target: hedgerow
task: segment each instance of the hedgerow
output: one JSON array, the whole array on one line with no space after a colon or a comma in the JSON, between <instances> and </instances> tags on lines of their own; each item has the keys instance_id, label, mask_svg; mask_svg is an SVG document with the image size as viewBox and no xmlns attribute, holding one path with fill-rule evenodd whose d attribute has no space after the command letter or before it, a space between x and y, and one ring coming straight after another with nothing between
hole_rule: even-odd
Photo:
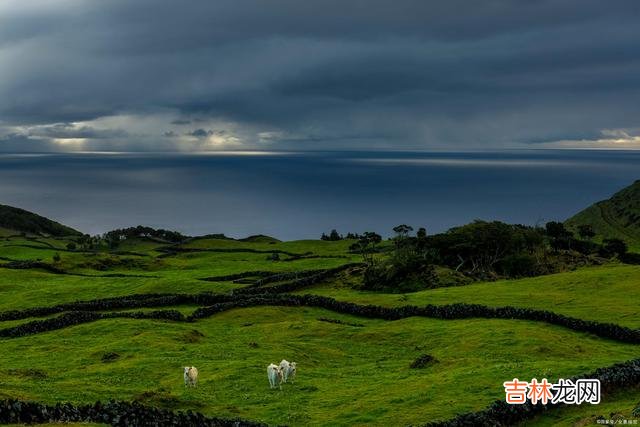
<instances>
[{"instance_id":1,"label":"hedgerow","mask_svg":"<svg viewBox=\"0 0 640 427\"><path fill-rule=\"evenodd\" d=\"M174 256L180 253L202 253L200 252L209 253L245 253L268 254L277 253L293 257L302 257L314 254L311 252L299 253L295 253L276 249L272 250L262 250L247 248L211 248L207 249L203 248L188 248L169 246L171 247L165 247L157 248L154 250L164 253L158 257Z\"/></svg>"},{"instance_id":2,"label":"hedgerow","mask_svg":"<svg viewBox=\"0 0 640 427\"><path fill-rule=\"evenodd\" d=\"M167 320L180 322L185 320L185 316L177 310L158 310L150 312L113 312L109 313L89 312L73 312L65 313L57 317L49 319L31 321L14 327L0 329L0 337L14 338L41 333L104 319L122 318Z\"/></svg>"},{"instance_id":3,"label":"hedgerow","mask_svg":"<svg viewBox=\"0 0 640 427\"><path fill-rule=\"evenodd\" d=\"M360 267L365 264L360 263L349 263L334 268L322 270L310 270L294 273L284 273L267 277L257 281L252 285L233 290L233 295L262 294L273 294L289 292L321 282L343 271L356 267ZM288 282L277 285L266 287L263 285L290 279L295 279Z\"/></svg>"},{"instance_id":4,"label":"hedgerow","mask_svg":"<svg viewBox=\"0 0 640 427\"><path fill-rule=\"evenodd\" d=\"M199 319L232 308L265 305L300 306L316 307L351 315L389 320L396 320L414 316L445 319L485 318L510 319L541 321L577 331L590 333L601 337L634 344L640 343L640 331L614 324L583 320L570 317L544 310L510 307L503 307L495 308L474 304L429 305L420 307L416 306L405 306L392 308L372 305L360 305L352 303L339 301L332 298L313 295L298 295L278 294L274 295L260 294L243 299L221 302L208 307L203 307L196 310L188 319Z\"/></svg>"},{"instance_id":5,"label":"hedgerow","mask_svg":"<svg viewBox=\"0 0 640 427\"><path fill-rule=\"evenodd\" d=\"M44 307L0 313L0 320L16 320L29 317L44 316L66 311L88 312L103 311L116 309L169 306L189 304L202 306L184 320L192 321L210 316L217 313L235 308L272 305L283 306L301 306L314 307L356 316L389 320L396 320L414 316L442 319L492 318L497 319L514 319L545 322L580 332L590 333L597 336L623 342L636 344L640 343L640 331L614 324L591 321L574 318L549 311L512 307L500 307L496 308L475 304L466 304L462 303L446 305L406 306L392 308L372 305L359 305L354 303L338 301L332 298L314 295L268 294L263 292L259 294L179 294L142 295L63 304L51 307ZM89 313L68 318L68 324L72 325L88 321ZM36 331L40 322L54 322L57 318L31 322ZM300 286L300 283L288 284L282 286ZM105 313L101 319L115 314ZM5 329L0 331L0 337L4 333ZM130 317L132 313L124 313ZM306 281L312 278L300 279ZM63 326L53 328L58 329Z\"/></svg>"},{"instance_id":6,"label":"hedgerow","mask_svg":"<svg viewBox=\"0 0 640 427\"><path fill-rule=\"evenodd\" d=\"M549 404L544 405L540 403L534 405L529 402L521 405L512 405L503 400L497 400L486 409L475 412L465 413L448 420L431 422L424 425L424 427L464 427L487 426L509 426L518 424L525 420L536 416L551 408L562 406ZM592 372L570 378L574 382L579 379L600 379L602 395L618 389L636 385L640 383L640 359L634 359L629 361L603 368L599 368Z\"/></svg>"},{"instance_id":7,"label":"hedgerow","mask_svg":"<svg viewBox=\"0 0 640 427\"><path fill-rule=\"evenodd\" d=\"M182 412L174 412L167 410L145 406L135 402L110 401L106 403L97 402L93 404L83 405L73 405L68 403L51 405L35 402L28 402L10 399L0 401L0 424L20 423L35 424L43 423L72 422L105 423L115 426L191 426L214 427L261 427L267 425L262 423L238 418L230 418L207 417L200 413L190 411Z\"/></svg>"},{"instance_id":8,"label":"hedgerow","mask_svg":"<svg viewBox=\"0 0 640 427\"><path fill-rule=\"evenodd\" d=\"M275 272L271 271L263 271L260 270L256 271L250 271L232 274L226 275L214 276L198 279L204 281L214 281L212 282L231 281L252 277L267 277L276 274Z\"/></svg>"},{"instance_id":9,"label":"hedgerow","mask_svg":"<svg viewBox=\"0 0 640 427\"><path fill-rule=\"evenodd\" d=\"M198 305L207 305L223 301L229 300L231 296L220 294L203 293L199 294L140 294L92 300L88 301L79 301L46 307L36 307L20 310L13 310L0 313L0 321L19 320L32 317L41 317L68 311L103 311L134 308L157 307L181 305L187 304Z\"/></svg>"}]
</instances>

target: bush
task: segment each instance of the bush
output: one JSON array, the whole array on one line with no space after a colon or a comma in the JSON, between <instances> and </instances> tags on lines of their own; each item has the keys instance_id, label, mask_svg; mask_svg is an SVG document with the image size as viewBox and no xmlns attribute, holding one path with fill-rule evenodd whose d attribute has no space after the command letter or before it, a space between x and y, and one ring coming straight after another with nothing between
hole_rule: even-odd
<instances>
[{"instance_id":1,"label":"bush","mask_svg":"<svg viewBox=\"0 0 640 427\"><path fill-rule=\"evenodd\" d=\"M107 363L112 362L120 358L120 356L118 353L112 352L107 352L101 357L101 361L104 363Z\"/></svg>"},{"instance_id":2,"label":"bush","mask_svg":"<svg viewBox=\"0 0 640 427\"><path fill-rule=\"evenodd\" d=\"M434 363L438 363L438 360L436 359L432 356L428 354L423 354L417 358L410 366L410 368L414 369L418 369L423 368Z\"/></svg>"},{"instance_id":3,"label":"bush","mask_svg":"<svg viewBox=\"0 0 640 427\"><path fill-rule=\"evenodd\" d=\"M363 277L363 288L369 290L399 293L413 292L438 286L439 280L433 265L424 263L417 259L407 259L402 262L391 260L378 264L370 265L365 269Z\"/></svg>"},{"instance_id":4,"label":"bush","mask_svg":"<svg viewBox=\"0 0 640 427\"><path fill-rule=\"evenodd\" d=\"M498 273L511 278L532 277L542 273L541 268L535 256L528 254L522 253L508 256L498 263L496 269Z\"/></svg>"},{"instance_id":5,"label":"bush","mask_svg":"<svg viewBox=\"0 0 640 427\"><path fill-rule=\"evenodd\" d=\"M622 259L626 254L628 250L627 245L624 241L620 239L615 238L613 239L605 239L603 242L603 246L601 252L604 256L608 256L609 257L613 256L617 256Z\"/></svg>"},{"instance_id":6,"label":"bush","mask_svg":"<svg viewBox=\"0 0 640 427\"><path fill-rule=\"evenodd\" d=\"M624 255L620 257L620 260L625 263L630 264L640 265L640 254L636 253L625 253Z\"/></svg>"},{"instance_id":7,"label":"bush","mask_svg":"<svg viewBox=\"0 0 640 427\"><path fill-rule=\"evenodd\" d=\"M451 229L445 233L429 237L427 243L433 254L434 262L447 266L458 271L462 271L472 277L484 279L495 279L497 265L509 257L525 254L531 254L544 249L543 233L540 229L518 225L507 224L497 221L490 222L482 221L476 221L469 224Z\"/></svg>"}]
</instances>

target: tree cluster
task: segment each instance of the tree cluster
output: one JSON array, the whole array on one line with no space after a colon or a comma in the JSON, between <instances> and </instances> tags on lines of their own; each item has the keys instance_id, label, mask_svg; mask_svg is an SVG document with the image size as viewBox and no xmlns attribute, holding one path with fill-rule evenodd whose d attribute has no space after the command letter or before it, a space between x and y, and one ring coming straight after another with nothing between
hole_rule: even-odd
<instances>
[{"instance_id":1,"label":"tree cluster","mask_svg":"<svg viewBox=\"0 0 640 427\"><path fill-rule=\"evenodd\" d=\"M358 240L361 236L357 233L349 232L345 235L340 234L336 229L332 229L329 234L323 233L320 238L321 240L326 241L352 240Z\"/></svg>"},{"instance_id":2,"label":"tree cluster","mask_svg":"<svg viewBox=\"0 0 640 427\"><path fill-rule=\"evenodd\" d=\"M139 225L139 226L113 230L103 234L102 238L107 242L110 247L117 247L120 241L133 238L153 238L172 243L180 243L187 239L187 237L176 231L172 231L163 229L155 229L150 227Z\"/></svg>"},{"instance_id":3,"label":"tree cluster","mask_svg":"<svg viewBox=\"0 0 640 427\"><path fill-rule=\"evenodd\" d=\"M364 272L363 287L367 289L397 292L408 292L438 286L439 279L434 266L442 266L473 279L489 280L501 277L514 278L535 276L596 262L598 257L610 258L615 256L626 262L631 261L625 242L619 239L605 239L601 245L592 241L595 234L590 226L581 226L578 230L578 238L560 222L549 222L543 227L536 227L492 221L477 220L468 224L453 228L443 233L429 236L423 227L414 232L413 227L403 224L394 227L394 237L390 239L392 244L384 247L386 256L379 256L381 237L375 233L366 232L351 246L351 250L361 254L367 266Z\"/></svg>"}]
</instances>

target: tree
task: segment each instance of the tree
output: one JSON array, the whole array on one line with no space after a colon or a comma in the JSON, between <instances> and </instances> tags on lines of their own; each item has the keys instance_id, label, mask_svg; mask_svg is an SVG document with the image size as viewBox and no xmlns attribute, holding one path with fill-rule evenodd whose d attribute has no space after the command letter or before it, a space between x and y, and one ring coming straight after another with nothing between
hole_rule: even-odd
<instances>
[{"instance_id":1,"label":"tree","mask_svg":"<svg viewBox=\"0 0 640 427\"><path fill-rule=\"evenodd\" d=\"M73 242L71 242L66 245L66 247L67 249L72 251L76 250L76 244Z\"/></svg>"},{"instance_id":2,"label":"tree","mask_svg":"<svg viewBox=\"0 0 640 427\"><path fill-rule=\"evenodd\" d=\"M578 225L578 234L581 238L586 240L590 240L594 237L596 233L594 231L592 226L588 224Z\"/></svg>"},{"instance_id":3,"label":"tree","mask_svg":"<svg viewBox=\"0 0 640 427\"><path fill-rule=\"evenodd\" d=\"M364 262L370 265L374 265L374 258L373 254L377 251L376 247L382 240L381 236L374 232L366 232L361 235L359 240L355 243L351 245L350 250L358 252L362 255Z\"/></svg>"},{"instance_id":4,"label":"tree","mask_svg":"<svg viewBox=\"0 0 640 427\"><path fill-rule=\"evenodd\" d=\"M119 246L122 235L111 232L108 232L110 233L107 233L105 239L107 242L109 248L111 249L115 249Z\"/></svg>"},{"instance_id":5,"label":"tree","mask_svg":"<svg viewBox=\"0 0 640 427\"><path fill-rule=\"evenodd\" d=\"M321 240L328 241L337 241L342 240L345 238L343 236L338 233L336 229L332 229L329 235L322 233Z\"/></svg>"},{"instance_id":6,"label":"tree","mask_svg":"<svg viewBox=\"0 0 640 427\"><path fill-rule=\"evenodd\" d=\"M563 223L554 221L549 221L545 226L547 236L551 239L550 242L551 245L554 250L565 249L571 249L571 240L573 237L572 233L566 229Z\"/></svg>"},{"instance_id":7,"label":"tree","mask_svg":"<svg viewBox=\"0 0 640 427\"><path fill-rule=\"evenodd\" d=\"M427 252L428 247L425 228L421 228L415 238L409 235L413 227L403 224L393 228L396 235L393 239L394 245L391 255L374 264L370 263L364 271L363 280L363 288L371 290L379 290L397 292L411 292L434 286L439 282L435 269Z\"/></svg>"},{"instance_id":8,"label":"tree","mask_svg":"<svg viewBox=\"0 0 640 427\"><path fill-rule=\"evenodd\" d=\"M498 221L489 222L477 220L469 224L451 229L445 233L433 236L429 240L429 244L435 252L439 262L458 271L463 270L471 274L483 276L495 274L496 264L510 256L522 253L532 253L542 246L543 239L538 229L517 225L506 224Z\"/></svg>"},{"instance_id":9,"label":"tree","mask_svg":"<svg viewBox=\"0 0 640 427\"><path fill-rule=\"evenodd\" d=\"M89 234L85 234L81 236L80 236L77 241L80 246L86 249L87 248L91 248L92 246L92 238Z\"/></svg>"},{"instance_id":10,"label":"tree","mask_svg":"<svg viewBox=\"0 0 640 427\"><path fill-rule=\"evenodd\" d=\"M329 240L332 241L338 241L342 239L342 236L338 233L336 229L332 229L329 235Z\"/></svg>"},{"instance_id":11,"label":"tree","mask_svg":"<svg viewBox=\"0 0 640 427\"><path fill-rule=\"evenodd\" d=\"M427 236L427 232L425 228L424 227L420 227L417 232L415 236L419 239L425 239Z\"/></svg>"},{"instance_id":12,"label":"tree","mask_svg":"<svg viewBox=\"0 0 640 427\"><path fill-rule=\"evenodd\" d=\"M606 253L610 255L616 255L619 257L624 256L627 252L628 248L626 244L623 240L615 238L610 239L605 239L603 242L603 248Z\"/></svg>"},{"instance_id":13,"label":"tree","mask_svg":"<svg viewBox=\"0 0 640 427\"><path fill-rule=\"evenodd\" d=\"M393 228L393 230L397 235L397 237L406 238L413 229L414 228L410 226L405 224L401 224Z\"/></svg>"},{"instance_id":14,"label":"tree","mask_svg":"<svg viewBox=\"0 0 640 427\"><path fill-rule=\"evenodd\" d=\"M546 223L545 227L547 235L552 238L561 238L571 233L565 229L564 223L553 221L551 221Z\"/></svg>"}]
</instances>

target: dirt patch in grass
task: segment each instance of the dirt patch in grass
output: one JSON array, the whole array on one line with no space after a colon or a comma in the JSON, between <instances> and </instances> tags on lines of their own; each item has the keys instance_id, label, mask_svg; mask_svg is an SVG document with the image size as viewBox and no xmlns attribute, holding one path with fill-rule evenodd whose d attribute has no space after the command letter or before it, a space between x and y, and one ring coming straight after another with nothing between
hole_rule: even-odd
<instances>
[{"instance_id":1,"label":"dirt patch in grass","mask_svg":"<svg viewBox=\"0 0 640 427\"><path fill-rule=\"evenodd\" d=\"M38 369L32 369L13 369L6 371L12 376L17 376L23 378L27 378L31 379L40 380L48 378L48 376L46 372L42 370Z\"/></svg>"},{"instance_id":2,"label":"dirt patch in grass","mask_svg":"<svg viewBox=\"0 0 640 427\"><path fill-rule=\"evenodd\" d=\"M179 341L192 344L201 342L205 335L201 332L195 329L192 330L185 333L180 336Z\"/></svg>"}]
</instances>

